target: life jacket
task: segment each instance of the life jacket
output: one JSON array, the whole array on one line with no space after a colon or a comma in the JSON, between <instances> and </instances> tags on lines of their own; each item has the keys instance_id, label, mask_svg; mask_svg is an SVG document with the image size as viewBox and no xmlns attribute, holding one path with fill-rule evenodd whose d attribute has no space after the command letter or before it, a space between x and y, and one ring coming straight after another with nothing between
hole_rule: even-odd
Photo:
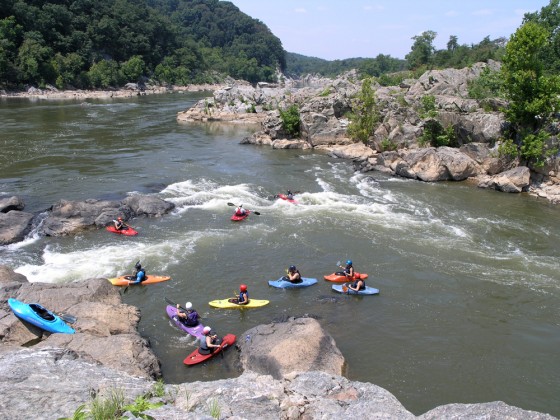
<instances>
[{"instance_id":1,"label":"life jacket","mask_svg":"<svg viewBox=\"0 0 560 420\"><path fill-rule=\"evenodd\" d=\"M346 275L350 275L351 269L353 269L353 266L351 265L347 265L344 270L344 272Z\"/></svg>"},{"instance_id":2,"label":"life jacket","mask_svg":"<svg viewBox=\"0 0 560 420\"><path fill-rule=\"evenodd\" d=\"M298 271L300 270L296 270L295 273L297 273L299 276L300 277L295 279L291 282L294 283L301 283L303 280L300 272Z\"/></svg>"},{"instance_id":3,"label":"life jacket","mask_svg":"<svg viewBox=\"0 0 560 420\"><path fill-rule=\"evenodd\" d=\"M241 302L243 299L244 294L245 296L247 301L245 303L241 303L241 305L247 304L249 301L249 295L248 291L244 291L246 292L240 292L238 299L238 302Z\"/></svg>"},{"instance_id":4,"label":"life jacket","mask_svg":"<svg viewBox=\"0 0 560 420\"><path fill-rule=\"evenodd\" d=\"M357 287L358 283L359 282L361 281L362 282L362 286L358 289L361 290L365 290L366 287L365 280L361 279L357 279L352 283L352 287L355 288Z\"/></svg>"},{"instance_id":5,"label":"life jacket","mask_svg":"<svg viewBox=\"0 0 560 420\"><path fill-rule=\"evenodd\" d=\"M187 326L194 326L198 325L198 320L199 316L197 312L195 310L191 310L193 311L188 312L186 320L186 322L185 322Z\"/></svg>"}]
</instances>

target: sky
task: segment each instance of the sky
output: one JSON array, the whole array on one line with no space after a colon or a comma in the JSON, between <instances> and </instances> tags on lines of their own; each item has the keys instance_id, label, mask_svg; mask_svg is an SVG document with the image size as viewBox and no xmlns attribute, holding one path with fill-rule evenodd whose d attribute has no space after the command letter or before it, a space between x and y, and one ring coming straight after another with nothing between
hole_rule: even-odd
<instances>
[{"instance_id":1,"label":"sky","mask_svg":"<svg viewBox=\"0 0 560 420\"><path fill-rule=\"evenodd\" d=\"M459 44L477 44L487 36L492 40L501 37L509 38L521 24L524 13L538 11L549 4L548 0L362 0L229 0L246 14L263 22L281 41L286 51L329 60L359 57L374 57L381 54L403 59L410 51L413 42L412 38L429 30L437 33L434 43L435 49L445 49L451 35L457 36Z\"/></svg>"}]
</instances>

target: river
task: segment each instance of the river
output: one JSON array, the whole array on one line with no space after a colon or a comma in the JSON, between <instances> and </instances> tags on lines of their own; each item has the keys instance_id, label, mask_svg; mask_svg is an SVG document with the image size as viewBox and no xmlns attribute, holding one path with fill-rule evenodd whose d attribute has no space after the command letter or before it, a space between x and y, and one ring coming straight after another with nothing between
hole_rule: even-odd
<instances>
[{"instance_id":1,"label":"river","mask_svg":"<svg viewBox=\"0 0 560 420\"><path fill-rule=\"evenodd\" d=\"M150 273L172 275L171 282L127 289L123 301L139 307L143 315L139 327L161 361L165 382L174 383L239 376L234 350L204 366L186 368L181 360L196 347L194 341L171 326L165 314L165 296L182 304L190 300L207 323L221 334L232 333L240 336L251 327L289 316L314 315L333 337L347 360L347 378L375 383L389 390L412 412L418 415L440 404L496 401L560 416L560 287L558 271L560 208L532 197L478 189L463 183L423 183L374 173L354 174L351 163L311 151L276 150L263 146L239 145L252 128L225 124L179 124L175 115L193 104L202 94L172 94L113 100L60 101L0 100L0 196L18 195L24 198L27 211L42 212L58 200L119 199L130 193L154 194L177 204L173 213L158 219L138 218L130 222L141 234L129 239L100 230L69 237L47 238L33 234L23 242L0 248L0 263L9 265L32 281L65 282L96 277L112 277L130 272L139 259ZM335 294L321 277L336 270L336 262L352 258L357 271L370 274L367 284L381 290L378 296L355 297ZM241 282L248 284L251 297L271 300L265 308L241 311L212 309L207 301L231 297ZM278 279L292 263L307 277L317 277L320 283L306 289L284 290L268 287L267 280ZM261 212L240 223L231 223L228 201ZM288 188L299 191L297 206L270 198Z\"/></svg>"}]
</instances>

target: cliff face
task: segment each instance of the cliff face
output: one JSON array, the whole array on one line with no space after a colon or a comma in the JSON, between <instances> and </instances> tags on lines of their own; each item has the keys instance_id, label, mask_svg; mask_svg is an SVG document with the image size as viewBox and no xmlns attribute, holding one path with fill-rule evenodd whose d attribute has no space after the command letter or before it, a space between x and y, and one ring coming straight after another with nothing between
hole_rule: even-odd
<instances>
[{"instance_id":1,"label":"cliff face","mask_svg":"<svg viewBox=\"0 0 560 420\"><path fill-rule=\"evenodd\" d=\"M261 130L241 142L246 144L267 145L277 149L291 148L324 150L336 157L354 160L356 169L363 172L380 171L399 176L431 182L445 180L461 181L469 179L477 186L507 192L527 192L560 204L559 156L549 158L543 168L526 168L529 178L508 171L519 167L524 170L519 161L498 156L496 144L502 138L505 119L499 109L508 106L506 102L496 99L483 102L468 98L468 84L479 76L485 67L500 68L497 62L477 64L464 69L429 70L417 80L405 80L398 86L373 86L381 119L367 146L357 145L347 136L348 115L352 110L352 100L362 87L355 73L350 72L334 80L310 77L302 82L289 81L283 86L253 86L235 83L214 92L214 96L201 101L188 110L177 114L178 121L218 121L259 123ZM457 147L426 147L421 137L431 123L453 131ZM301 120L301 138L292 138L283 130L279 110L296 104ZM429 95L435 99L435 115L428 118L424 115L422 99Z\"/></svg>"},{"instance_id":2,"label":"cliff face","mask_svg":"<svg viewBox=\"0 0 560 420\"><path fill-rule=\"evenodd\" d=\"M289 319L285 322L258 326L243 333L238 354L231 348L227 354L224 363L233 360L245 370L238 378L209 382L195 382L176 385L163 385L152 380L160 375L159 364L148 344L136 331L139 313L138 309L121 303L119 294L105 278L63 285L28 283L25 277L4 266L0 266L0 404L0 419L50 419L72 416L83 403L87 412L93 400L122 399L122 404L129 404L139 397L144 401L161 404L158 408L144 409L143 413L157 419L204 419L218 418L249 419L253 418L290 419L386 418L403 419L416 418L390 392L373 384L351 381L343 377L344 359L332 337L312 318ZM6 302L10 296L26 302L39 302L50 310L71 313L77 317L74 327L77 334L48 334L32 328L14 316ZM550 415L524 410L498 402L480 404L453 404L437 407L419 418L474 418L553 419ZM139 413L126 412L124 417L137 418ZM300 346L307 337L306 346Z\"/></svg>"}]
</instances>

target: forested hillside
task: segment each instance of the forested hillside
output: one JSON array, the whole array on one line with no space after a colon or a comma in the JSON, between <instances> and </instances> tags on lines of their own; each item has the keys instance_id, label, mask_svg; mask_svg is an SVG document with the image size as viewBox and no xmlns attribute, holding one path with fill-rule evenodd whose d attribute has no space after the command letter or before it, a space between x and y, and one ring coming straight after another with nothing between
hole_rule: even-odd
<instances>
[{"instance_id":1,"label":"forested hillside","mask_svg":"<svg viewBox=\"0 0 560 420\"><path fill-rule=\"evenodd\" d=\"M281 43L263 23L244 14L231 3L213 0L4 0L0 4L0 87L13 88L28 85L42 86L48 83L61 88L102 88L121 85L148 77L163 83L181 84L211 82L226 75L251 81L271 80L277 67L283 70L285 66L285 53Z\"/></svg>"}]
</instances>

